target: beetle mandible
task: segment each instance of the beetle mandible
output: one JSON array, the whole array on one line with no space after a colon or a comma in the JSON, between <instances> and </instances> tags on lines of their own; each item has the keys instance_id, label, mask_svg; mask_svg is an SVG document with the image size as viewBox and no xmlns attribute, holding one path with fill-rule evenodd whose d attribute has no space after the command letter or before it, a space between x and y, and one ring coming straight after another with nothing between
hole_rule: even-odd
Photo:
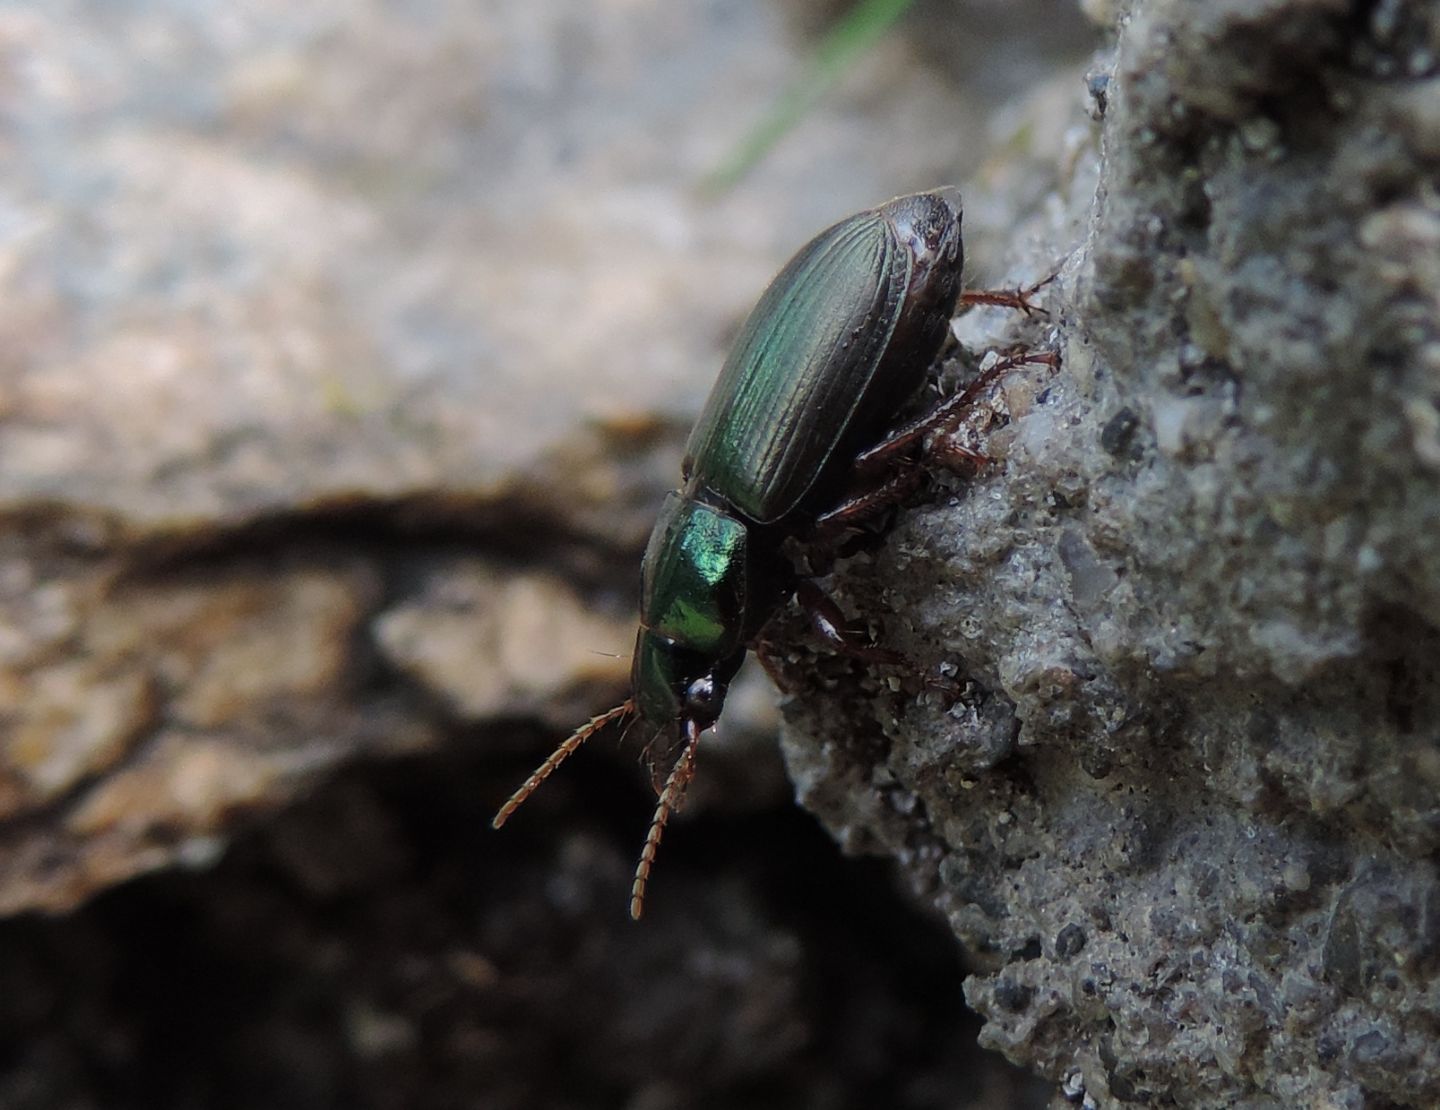
<instances>
[{"instance_id":1,"label":"beetle mandible","mask_svg":"<svg viewBox=\"0 0 1440 1110\"><path fill-rule=\"evenodd\" d=\"M824 635L851 653L894 663L902 657L849 639L839 610L801 576L781 549L786 539L811 533L821 518L844 518L843 499L861 454L876 458L919 441L919 424L877 446L904 403L918 391L946 336L960 294L963 257L960 202L953 192L928 192L898 198L840 221L804 245L769 285L744 324L686 444L682 488L667 495L644 554L638 635L632 660L631 695L622 704L593 718L562 742L500 809L492 824L498 829L558 766L598 730L627 718L682 746L660 793L632 886L631 917L641 917L648 878L665 827L694 774L699 739L719 718L729 683L763 628L797 590ZM857 516L883 498L874 488L854 502Z\"/></svg>"}]
</instances>

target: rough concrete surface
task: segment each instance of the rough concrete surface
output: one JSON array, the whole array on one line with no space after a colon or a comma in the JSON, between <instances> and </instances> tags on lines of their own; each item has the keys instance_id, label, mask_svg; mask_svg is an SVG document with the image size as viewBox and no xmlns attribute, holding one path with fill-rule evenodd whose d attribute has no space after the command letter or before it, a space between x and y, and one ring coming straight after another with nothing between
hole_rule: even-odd
<instances>
[{"instance_id":1,"label":"rough concrete surface","mask_svg":"<svg viewBox=\"0 0 1440 1110\"><path fill-rule=\"evenodd\" d=\"M982 1043L1047 1076L1073 1101L1099 1105L1425 1107L1440 1101L1440 532L1440 10L1430 4L1285 0L1204 4L1154 0L1118 6L1115 47L1098 55L1089 78L1095 124L1050 171L1055 188L1018 230L1021 257L1063 259L1044 324L1022 320L1014 336L1061 350L1063 369L1020 376L970 423L997 465L905 514L879 553L841 575L851 611L882 614L885 642L954 675L958 690L915 693L793 651L785 751L802 798L847 845L894 854L945 912L979 968L965 992L985 1020Z\"/></svg>"}]
</instances>

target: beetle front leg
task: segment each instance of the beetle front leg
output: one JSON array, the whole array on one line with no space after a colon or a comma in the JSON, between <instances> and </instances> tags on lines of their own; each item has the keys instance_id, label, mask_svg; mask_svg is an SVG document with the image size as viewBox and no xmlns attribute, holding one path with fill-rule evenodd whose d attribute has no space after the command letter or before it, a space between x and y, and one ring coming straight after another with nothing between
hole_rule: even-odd
<instances>
[{"instance_id":1,"label":"beetle front leg","mask_svg":"<svg viewBox=\"0 0 1440 1110\"><path fill-rule=\"evenodd\" d=\"M833 649L843 654L874 664L899 667L919 679L924 688L936 690L952 695L958 695L959 689L953 681L924 674L912 659L902 653L881 647L857 636L846 628L844 615L837 605L812 581L805 579L796 586L796 598L809 617L813 626ZM775 684L783 690L786 686L777 679ZM767 671L775 678L775 672L767 665Z\"/></svg>"}]
</instances>

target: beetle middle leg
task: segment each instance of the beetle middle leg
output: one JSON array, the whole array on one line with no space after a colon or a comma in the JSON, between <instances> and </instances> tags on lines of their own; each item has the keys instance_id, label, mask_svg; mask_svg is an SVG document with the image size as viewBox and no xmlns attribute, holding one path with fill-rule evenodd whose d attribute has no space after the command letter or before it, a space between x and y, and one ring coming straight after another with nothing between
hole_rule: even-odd
<instances>
[{"instance_id":1,"label":"beetle middle leg","mask_svg":"<svg viewBox=\"0 0 1440 1110\"><path fill-rule=\"evenodd\" d=\"M861 453L856 460L856 471L860 473L882 472L925 444L926 439L950 429L975 402L981 392L1004 374L1022 365L1033 364L1054 367L1059 366L1059 353L1054 351L1023 351L1000 359L979 374L960 391L942 401L934 408L898 429L878 444ZM962 456L973 462L989 461L984 455L963 450Z\"/></svg>"},{"instance_id":2,"label":"beetle middle leg","mask_svg":"<svg viewBox=\"0 0 1440 1110\"><path fill-rule=\"evenodd\" d=\"M881 481L851 494L846 500L816 518L809 539L820 544L832 543L844 537L858 527L905 500L924 484L924 472L910 460L899 460L893 472Z\"/></svg>"},{"instance_id":3,"label":"beetle middle leg","mask_svg":"<svg viewBox=\"0 0 1440 1110\"><path fill-rule=\"evenodd\" d=\"M822 548L839 548L848 537L858 535L865 524L901 503L922 486L927 476L917 456L922 454L953 468L976 468L990 461L989 457L945 438L988 386L1009 371L1027 363L1057 367L1060 355L1053 351L1022 351L996 360L958 392L857 457L851 494L843 502L817 517L806 539L809 544ZM810 578L801 578L794 595L817 632L836 651L866 661L891 665L909 665L906 656L860 639L846 629L843 612ZM762 663L779 685L778 668L770 665L761 650Z\"/></svg>"},{"instance_id":4,"label":"beetle middle leg","mask_svg":"<svg viewBox=\"0 0 1440 1110\"><path fill-rule=\"evenodd\" d=\"M952 469L977 468L991 461L986 455L944 438L986 388L1006 372L1026 364L1058 366L1058 352L1020 352L997 360L961 390L856 457L852 491L844 501L816 518L809 537L810 541L831 545L889 509L903 502L923 484L926 476L916 457L923 450L925 456Z\"/></svg>"}]
</instances>

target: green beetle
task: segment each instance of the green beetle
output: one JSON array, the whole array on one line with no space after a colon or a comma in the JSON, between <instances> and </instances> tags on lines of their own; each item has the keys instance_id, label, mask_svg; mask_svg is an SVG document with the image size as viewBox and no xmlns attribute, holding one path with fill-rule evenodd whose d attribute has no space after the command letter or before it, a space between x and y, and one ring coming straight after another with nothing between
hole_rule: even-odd
<instances>
[{"instance_id":1,"label":"green beetle","mask_svg":"<svg viewBox=\"0 0 1440 1110\"><path fill-rule=\"evenodd\" d=\"M666 824L693 776L699 737L719 719L729 682L765 625L797 590L824 634L857 655L892 661L900 657L849 641L837 610L800 576L781 548L787 539L806 535L822 516L835 516L863 451L872 455L902 405L918 391L943 342L960 293L963 258L960 203L954 194L923 193L900 198L840 221L806 244L770 284L744 325L686 445L682 489L667 496L643 558L639 630L633 657L630 699L590 721L565 740L503 806L492 822L497 829L582 742L613 721L636 717L662 740L683 745L663 786L634 880L630 915L641 916L647 879Z\"/></svg>"}]
</instances>

